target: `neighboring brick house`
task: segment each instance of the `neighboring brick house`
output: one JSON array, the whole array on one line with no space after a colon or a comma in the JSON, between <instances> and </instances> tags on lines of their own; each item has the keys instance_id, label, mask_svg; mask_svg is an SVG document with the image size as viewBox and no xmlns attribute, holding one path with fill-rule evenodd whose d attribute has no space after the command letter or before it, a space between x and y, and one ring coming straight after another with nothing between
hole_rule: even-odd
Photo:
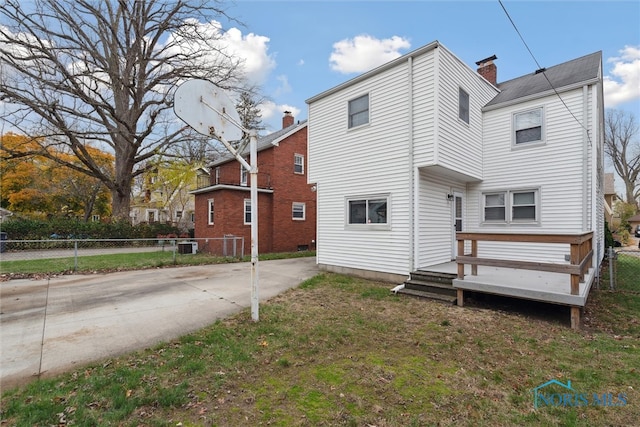
<instances>
[{"instance_id":1,"label":"neighboring brick house","mask_svg":"<svg viewBox=\"0 0 640 427\"><path fill-rule=\"evenodd\" d=\"M258 139L258 249L260 253L294 251L298 250L315 249L316 228L316 201L315 188L307 181L307 121L295 123L291 113L285 112L282 129ZM210 180L207 186L191 192L195 195L195 235L196 239L211 238L221 238L228 235L243 236L245 240L245 254L250 250L251 234L251 224L250 175L235 158L229 156L216 161L210 165ZM248 156L248 146L241 154Z\"/></svg>"}]
</instances>

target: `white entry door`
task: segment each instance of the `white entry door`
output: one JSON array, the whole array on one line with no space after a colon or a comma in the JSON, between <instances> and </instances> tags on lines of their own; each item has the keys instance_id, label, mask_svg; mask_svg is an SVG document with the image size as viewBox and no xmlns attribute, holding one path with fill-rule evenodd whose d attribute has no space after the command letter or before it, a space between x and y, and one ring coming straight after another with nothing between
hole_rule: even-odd
<instances>
[{"instance_id":1,"label":"white entry door","mask_svg":"<svg viewBox=\"0 0 640 427\"><path fill-rule=\"evenodd\" d=\"M458 192L454 192L454 196L452 210L452 239L453 243L452 252L452 259L454 259L458 256L457 249L458 247L456 237L456 232L463 231L463 194Z\"/></svg>"}]
</instances>

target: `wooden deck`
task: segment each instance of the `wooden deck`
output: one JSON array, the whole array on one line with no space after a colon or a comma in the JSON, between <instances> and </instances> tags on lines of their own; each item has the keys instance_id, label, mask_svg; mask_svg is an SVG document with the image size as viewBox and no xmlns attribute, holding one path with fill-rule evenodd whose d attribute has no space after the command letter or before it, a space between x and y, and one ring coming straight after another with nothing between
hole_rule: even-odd
<instances>
[{"instance_id":1,"label":"wooden deck","mask_svg":"<svg viewBox=\"0 0 640 427\"><path fill-rule=\"evenodd\" d=\"M464 306L464 291L472 291L564 305L571 307L571 328L579 329L581 312L587 301L588 295L595 278L597 266L592 266L593 258L593 232L573 234L526 234L458 232L455 237L458 242L458 256L455 263L429 267L429 269L440 268L449 272L455 265L457 276L452 283L457 292L457 305ZM570 250L569 263L554 263L531 261L518 261L479 257L477 243L481 241L514 242L556 244L568 245ZM471 253L464 254L465 242L470 242Z\"/></svg>"},{"instance_id":2,"label":"wooden deck","mask_svg":"<svg viewBox=\"0 0 640 427\"><path fill-rule=\"evenodd\" d=\"M471 275L471 266L467 265L465 269L465 276L463 280L453 279L453 288L483 293L499 295L564 305L584 307L591 287L595 277L595 270L590 268L583 283L579 283L579 291L577 295L572 295L570 278L569 274L496 267L482 266L477 266L477 275ZM450 262L421 268L420 270L456 274L458 267L457 262Z\"/></svg>"}]
</instances>

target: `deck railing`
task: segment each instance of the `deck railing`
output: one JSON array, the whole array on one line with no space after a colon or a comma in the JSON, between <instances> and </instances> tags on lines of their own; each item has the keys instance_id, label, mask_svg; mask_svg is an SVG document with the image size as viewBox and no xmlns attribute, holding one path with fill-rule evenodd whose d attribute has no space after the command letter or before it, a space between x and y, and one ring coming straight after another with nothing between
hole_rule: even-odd
<instances>
[{"instance_id":1,"label":"deck railing","mask_svg":"<svg viewBox=\"0 0 640 427\"><path fill-rule=\"evenodd\" d=\"M458 254L464 254L457 257L457 276L458 280L464 280L465 264L471 264L471 275L477 275L477 266L480 265L497 267L543 271L568 274L571 282L571 295L579 295L579 284L584 281L584 277L592 264L593 250L592 246L593 232L589 232L577 234L517 234L457 232L456 236L458 247ZM523 261L489 258L482 258L478 256L478 241L492 241L553 244L570 244L570 262L566 264L545 262ZM571 328L578 328L580 323L580 308L576 306L571 306ZM458 289L458 305L462 307L464 298L462 289ZM465 241L471 241L471 253L464 255Z\"/></svg>"},{"instance_id":2,"label":"deck railing","mask_svg":"<svg viewBox=\"0 0 640 427\"><path fill-rule=\"evenodd\" d=\"M593 232L589 232L577 234L522 234L488 233L458 232L456 236L459 254L464 254L465 242L471 240L471 253L456 257L458 279L463 280L465 265L470 263L472 275L477 275L477 266L481 265L507 268L524 269L569 274L571 278L571 294L576 296L579 292L579 283L584 281L584 276L591 266L593 253L592 244ZM520 261L490 258L482 258L478 256L478 241L493 241L554 244L570 244L570 262L566 264L543 262Z\"/></svg>"}]
</instances>

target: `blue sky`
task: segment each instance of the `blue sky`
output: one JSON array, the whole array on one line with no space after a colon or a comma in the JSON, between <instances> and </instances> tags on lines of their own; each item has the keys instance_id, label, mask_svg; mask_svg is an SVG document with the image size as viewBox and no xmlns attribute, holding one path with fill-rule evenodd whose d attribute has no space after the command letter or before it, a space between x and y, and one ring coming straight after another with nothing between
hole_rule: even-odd
<instances>
[{"instance_id":1,"label":"blue sky","mask_svg":"<svg viewBox=\"0 0 640 427\"><path fill-rule=\"evenodd\" d=\"M497 54L498 81L504 81L535 71L538 67L497 0L458 1L300 1L239 0L229 5L227 12L245 25L231 22L222 23L226 38L246 60L246 73L252 82L261 86L263 95L270 100L263 105L263 122L269 132L280 129L283 110L292 111L297 119L307 119L307 107L305 100L381 64L436 40L443 44L474 70L476 61ZM502 1L540 66L547 67L597 51L603 51L606 107L632 111L640 121L640 1Z\"/></svg>"}]
</instances>

